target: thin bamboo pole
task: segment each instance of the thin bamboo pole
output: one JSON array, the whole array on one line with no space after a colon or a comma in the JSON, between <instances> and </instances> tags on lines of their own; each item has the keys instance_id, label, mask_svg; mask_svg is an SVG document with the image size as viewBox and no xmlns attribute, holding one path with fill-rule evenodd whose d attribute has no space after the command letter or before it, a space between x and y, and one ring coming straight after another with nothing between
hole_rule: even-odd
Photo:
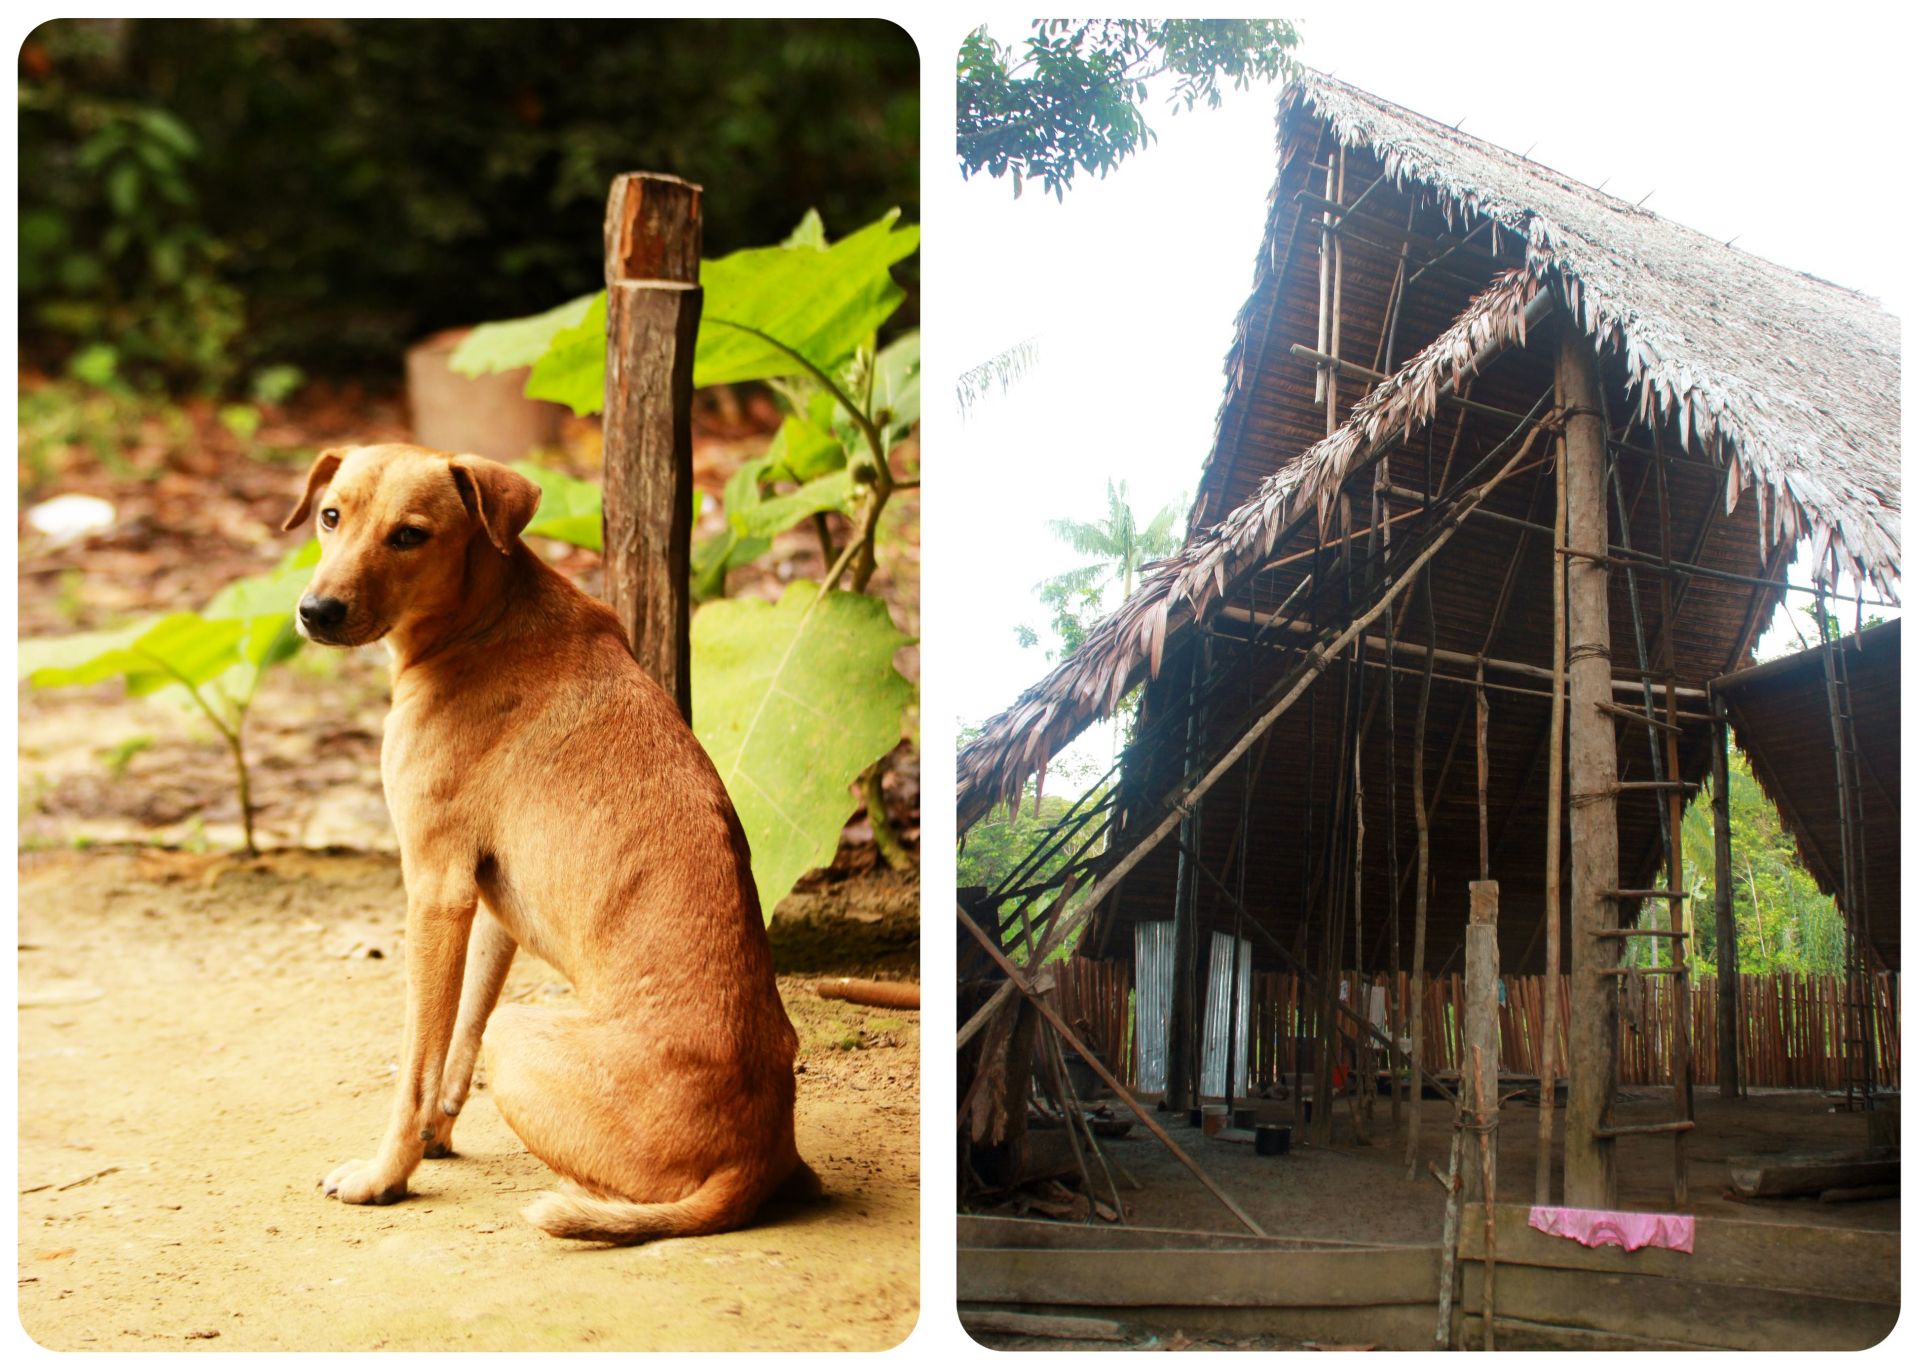
<instances>
[{"instance_id":1,"label":"thin bamboo pole","mask_svg":"<svg viewBox=\"0 0 1920 1370\"><path fill-rule=\"evenodd\" d=\"M1540 1095L1535 1188L1535 1204L1550 1205L1554 1116L1557 1098L1556 1061L1561 949L1560 940L1562 907L1561 866L1562 781L1564 766L1565 697L1564 680L1567 636L1564 557L1553 557L1552 595L1553 599L1552 690L1550 729L1544 917L1545 921L1546 960L1543 990ZM1564 437L1559 440L1559 458L1556 464L1555 546L1565 543L1567 510L1567 457Z\"/></svg>"},{"instance_id":2,"label":"thin bamboo pole","mask_svg":"<svg viewBox=\"0 0 1920 1370\"><path fill-rule=\"evenodd\" d=\"M1423 1092L1416 1071L1425 1065L1426 1022L1429 1016L1426 956L1430 846L1425 786L1426 728L1431 687L1435 629L1429 573L1421 577L1426 623L1427 655L1415 723L1413 769L1413 801L1416 830L1415 924L1413 956L1414 997L1417 1009L1413 1026L1412 1056L1416 1066L1412 1102L1407 1121L1407 1169L1410 1180L1417 1174Z\"/></svg>"}]
</instances>

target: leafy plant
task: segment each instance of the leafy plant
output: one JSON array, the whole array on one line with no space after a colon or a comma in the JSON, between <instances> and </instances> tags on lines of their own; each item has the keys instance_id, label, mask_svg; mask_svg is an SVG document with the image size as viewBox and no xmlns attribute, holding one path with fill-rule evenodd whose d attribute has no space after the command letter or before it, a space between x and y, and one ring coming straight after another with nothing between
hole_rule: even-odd
<instances>
[{"instance_id":1,"label":"leafy plant","mask_svg":"<svg viewBox=\"0 0 1920 1370\"><path fill-rule=\"evenodd\" d=\"M1736 747L1729 750L1729 799L1732 858L1732 898L1740 971L1751 973L1779 971L1838 973L1844 968L1844 927L1834 900L1824 894L1800 860L1794 839L1753 775L1746 755ZM1688 892L1693 934L1689 959L1696 974L1709 974L1721 955L1713 909L1714 841L1711 796L1704 791L1690 803L1682 820L1683 883ZM1633 948L1633 959L1644 963L1650 958L1646 948ZM1665 918L1664 909L1641 916Z\"/></svg>"},{"instance_id":2,"label":"leafy plant","mask_svg":"<svg viewBox=\"0 0 1920 1370\"><path fill-rule=\"evenodd\" d=\"M318 541L309 541L265 575L243 578L224 587L200 613L182 612L142 620L119 629L24 641L19 648L19 676L36 688L82 687L121 677L132 696L173 693L207 719L225 743L233 760L247 853L256 855L250 778L245 755L244 730L247 713L264 672L295 654L303 641L293 627L293 613L319 552Z\"/></svg>"},{"instance_id":3,"label":"leafy plant","mask_svg":"<svg viewBox=\"0 0 1920 1370\"><path fill-rule=\"evenodd\" d=\"M65 337L77 348L75 374L101 385L116 371L217 386L233 372L233 341L244 324L244 300L222 274L228 248L206 230L192 177L202 149L187 125L163 107L141 101L108 99L29 82L23 85L23 112L45 140L26 139L23 152L58 149L56 165L42 165L20 219L20 290L26 313L36 328Z\"/></svg>"},{"instance_id":4,"label":"leafy plant","mask_svg":"<svg viewBox=\"0 0 1920 1370\"><path fill-rule=\"evenodd\" d=\"M848 810L848 790L875 758L889 752L899 740L901 715L912 699L913 688L891 665L895 651L907 643L879 599L798 581L788 586L778 605L755 599L724 600L704 607L693 620L693 715L696 734L713 758L750 838L755 879L766 916L801 874L831 861Z\"/></svg>"},{"instance_id":5,"label":"leafy plant","mask_svg":"<svg viewBox=\"0 0 1920 1370\"><path fill-rule=\"evenodd\" d=\"M702 263L703 306L694 359L694 385L763 381L781 401L784 419L765 452L741 465L723 492L726 529L693 549L691 591L703 601L692 631L694 726L721 767L755 854L756 878L767 914L800 873L829 859L852 803L848 789L861 779L878 848L891 863L906 862L879 801L876 766L894 746L913 690L889 665L900 639L882 602L866 596L883 512L894 492L917 485L917 471L895 469L896 450L920 419L920 352L915 331L878 347L877 334L906 298L890 271L917 250L918 232L893 213L835 242L811 211L785 242ZM574 300L536 316L477 327L454 353L452 366L469 374L529 367L526 393L592 414L605 402L606 303L604 293ZM726 572L767 552L777 534L811 521L828 571L803 597L791 586L779 606L725 600ZM551 473L522 467L547 491L534 533L599 548L599 491ZM828 515L849 519L852 533L836 548Z\"/></svg>"},{"instance_id":6,"label":"leafy plant","mask_svg":"<svg viewBox=\"0 0 1920 1370\"><path fill-rule=\"evenodd\" d=\"M778 239L798 207L814 202L837 223L862 223L892 203L914 206L919 187L919 61L910 35L883 20L594 19L60 19L36 27L20 45L20 212L50 209L68 219L79 243L92 234L105 193L71 166L84 132L65 113L76 99L160 108L191 131L201 151L185 165L206 233L235 250L219 262L218 278L243 296L247 327L233 342L236 363L293 360L320 374L389 373L404 346L440 329L519 314L597 286L601 262L580 246L598 241L610 177L633 166L678 169L712 187L705 236L717 251Z\"/></svg>"},{"instance_id":7,"label":"leafy plant","mask_svg":"<svg viewBox=\"0 0 1920 1370\"><path fill-rule=\"evenodd\" d=\"M1290 72L1298 34L1286 20L1116 19L1076 20L1036 20L1020 52L991 38L984 25L971 32L960 46L957 74L957 152L963 178L982 170L995 177L1011 176L1016 198L1027 181L1038 177L1046 191L1061 200L1077 169L1104 175L1155 136L1138 108L1146 102L1149 82L1166 75L1174 79L1168 103L1189 109L1201 101L1218 108L1223 79L1237 89Z\"/></svg>"}]
</instances>

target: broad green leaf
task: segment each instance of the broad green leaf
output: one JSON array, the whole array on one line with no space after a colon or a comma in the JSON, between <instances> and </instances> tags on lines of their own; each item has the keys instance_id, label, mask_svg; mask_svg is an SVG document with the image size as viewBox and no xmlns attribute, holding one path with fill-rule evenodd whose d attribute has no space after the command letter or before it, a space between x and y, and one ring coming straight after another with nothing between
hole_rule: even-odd
<instances>
[{"instance_id":1,"label":"broad green leaf","mask_svg":"<svg viewBox=\"0 0 1920 1370\"><path fill-rule=\"evenodd\" d=\"M741 251L702 264L703 314L696 345L694 385L701 386L807 374L807 367L769 337L830 374L891 316L905 297L889 268L918 249L918 228L898 225L898 209L829 247L813 243L806 219L786 245ZM450 364L467 375L532 366L525 392L529 397L565 403L581 416L601 411L605 400L606 297L603 292L580 298L540 315L477 327L454 353Z\"/></svg>"},{"instance_id":2,"label":"broad green leaf","mask_svg":"<svg viewBox=\"0 0 1920 1370\"><path fill-rule=\"evenodd\" d=\"M602 551L602 493L600 485L528 462L514 464L513 469L532 480L541 488L542 497L534 519L524 531L524 536L550 538L595 551Z\"/></svg>"},{"instance_id":3,"label":"broad green leaf","mask_svg":"<svg viewBox=\"0 0 1920 1370\"><path fill-rule=\"evenodd\" d=\"M143 695L170 683L203 684L219 675L235 662L237 647L246 634L247 622L235 619L212 620L193 613L177 613L114 632L25 641L20 644L19 671L34 687L50 688L91 684L124 675L130 692Z\"/></svg>"},{"instance_id":4,"label":"broad green leaf","mask_svg":"<svg viewBox=\"0 0 1920 1370\"><path fill-rule=\"evenodd\" d=\"M859 804L850 789L862 772L896 745L913 687L892 667L893 654L908 640L893 624L882 600L837 590L815 605L817 586L803 581L790 584L778 605L755 599L721 600L702 606L692 624L692 688L695 731L720 772L749 840L763 915L768 916L802 873L832 861L841 827Z\"/></svg>"},{"instance_id":5,"label":"broad green leaf","mask_svg":"<svg viewBox=\"0 0 1920 1370\"><path fill-rule=\"evenodd\" d=\"M818 392L813 399L822 403L810 403L808 417L787 416L767 453L769 472L775 477L801 483L846 467L846 449L831 422L835 403L825 392Z\"/></svg>"},{"instance_id":6,"label":"broad green leaf","mask_svg":"<svg viewBox=\"0 0 1920 1370\"><path fill-rule=\"evenodd\" d=\"M815 513L845 510L855 494L851 473L843 469L808 483L791 492L760 499L737 512L729 505L729 521L744 538L769 539Z\"/></svg>"},{"instance_id":7,"label":"broad green leaf","mask_svg":"<svg viewBox=\"0 0 1920 1370\"><path fill-rule=\"evenodd\" d=\"M272 571L258 576L242 578L223 587L202 611L202 616L211 619L255 619L271 616L291 618L311 578L311 568L319 561L320 547L317 539L310 539L282 559Z\"/></svg>"},{"instance_id":8,"label":"broad green leaf","mask_svg":"<svg viewBox=\"0 0 1920 1370\"><path fill-rule=\"evenodd\" d=\"M906 297L893 280L889 268L917 250L918 227L896 225L900 211L896 210L823 250L781 247L745 250L702 265L704 307L695 361L695 386L804 374L806 369L785 352L747 330L754 330L778 341L829 373L869 339Z\"/></svg>"},{"instance_id":9,"label":"broad green leaf","mask_svg":"<svg viewBox=\"0 0 1920 1370\"><path fill-rule=\"evenodd\" d=\"M556 334L581 323L596 300L604 307L604 291L594 295L582 296L537 315L481 325L473 329L448 358L450 367L461 374L472 375L531 367L546 354ZM604 312L600 329L604 338Z\"/></svg>"},{"instance_id":10,"label":"broad green leaf","mask_svg":"<svg viewBox=\"0 0 1920 1370\"><path fill-rule=\"evenodd\" d=\"M809 208L795 229L781 245L786 248L805 247L824 250L827 245L823 221L816 208Z\"/></svg>"},{"instance_id":11,"label":"broad green leaf","mask_svg":"<svg viewBox=\"0 0 1920 1370\"><path fill-rule=\"evenodd\" d=\"M691 557L692 592L696 600L704 601L722 597L725 593L725 579L727 571L751 562L770 548L771 540L764 538L742 538L736 528L729 523L722 532L697 544L693 549Z\"/></svg>"},{"instance_id":12,"label":"broad green leaf","mask_svg":"<svg viewBox=\"0 0 1920 1370\"><path fill-rule=\"evenodd\" d=\"M559 329L552 337L549 347L534 363L524 391L528 397L566 404L579 416L600 412L604 404L607 304L604 292L589 299L587 308L578 323Z\"/></svg>"}]
</instances>

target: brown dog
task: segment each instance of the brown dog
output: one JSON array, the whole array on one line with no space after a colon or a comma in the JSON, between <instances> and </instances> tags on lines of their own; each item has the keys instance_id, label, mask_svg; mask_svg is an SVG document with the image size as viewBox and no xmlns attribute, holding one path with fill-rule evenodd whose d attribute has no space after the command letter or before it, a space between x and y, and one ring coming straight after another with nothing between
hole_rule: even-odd
<instances>
[{"instance_id":1,"label":"brown dog","mask_svg":"<svg viewBox=\"0 0 1920 1370\"><path fill-rule=\"evenodd\" d=\"M392 703L382 749L383 785L399 838L408 905L405 1058L390 1121L376 1157L343 1163L323 1180L325 1193L356 1205L397 1200L423 1155L445 1155L487 1024L491 1090L502 1115L530 1150L576 1186L526 1209L529 1220L553 1235L617 1242L716 1232L744 1224L772 1193L817 1193L818 1181L794 1148L794 1033L778 995L744 834L715 769L665 692L636 665L613 611L578 590L518 540L539 502L538 486L498 463L403 444L322 452L287 529L317 510L322 556L298 612L301 632L315 642L347 647L385 639L392 656ZM576 987L578 1008L493 1007L518 945L556 966Z\"/></svg>"}]
</instances>

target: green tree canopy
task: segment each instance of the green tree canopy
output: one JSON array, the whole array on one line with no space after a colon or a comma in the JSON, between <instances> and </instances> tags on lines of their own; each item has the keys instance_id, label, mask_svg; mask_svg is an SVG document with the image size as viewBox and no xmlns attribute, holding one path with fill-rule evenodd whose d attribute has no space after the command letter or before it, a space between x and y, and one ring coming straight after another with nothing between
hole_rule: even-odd
<instances>
[{"instance_id":1,"label":"green tree canopy","mask_svg":"<svg viewBox=\"0 0 1920 1370\"><path fill-rule=\"evenodd\" d=\"M1298 33L1287 20L1111 19L1077 20L1034 20L1032 32L1018 48L996 42L982 25L967 36L959 52L956 118L958 159L963 178L981 170L996 178L1011 175L1016 197L1028 180L1036 179L1060 200L1079 169L1103 175L1155 136L1141 112L1154 78L1173 77L1169 104L1189 110L1200 101L1219 106L1223 81L1238 89L1290 73Z\"/></svg>"}]
</instances>

